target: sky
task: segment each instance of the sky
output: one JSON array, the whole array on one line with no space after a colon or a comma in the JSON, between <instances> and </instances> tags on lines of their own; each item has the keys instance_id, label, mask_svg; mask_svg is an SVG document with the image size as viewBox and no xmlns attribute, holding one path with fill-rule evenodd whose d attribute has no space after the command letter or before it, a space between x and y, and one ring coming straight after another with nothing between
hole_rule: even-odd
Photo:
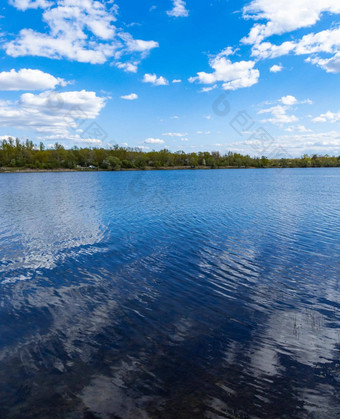
<instances>
[{"instance_id":1,"label":"sky","mask_svg":"<svg viewBox=\"0 0 340 419\"><path fill-rule=\"evenodd\" d=\"M146 150L199 151L242 152L253 156L282 157L298 157L304 154L319 154L340 155L340 0L256 0L246 1L224 0L0 0L0 140L12 136L51 146L57 142L67 147L110 147L116 144Z\"/></svg>"}]
</instances>

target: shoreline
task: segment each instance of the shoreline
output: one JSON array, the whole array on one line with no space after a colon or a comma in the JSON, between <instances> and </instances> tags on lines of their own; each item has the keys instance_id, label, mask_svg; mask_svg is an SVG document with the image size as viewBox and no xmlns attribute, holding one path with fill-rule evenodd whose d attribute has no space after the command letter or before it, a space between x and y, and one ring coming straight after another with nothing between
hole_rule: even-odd
<instances>
[{"instance_id":1,"label":"shoreline","mask_svg":"<svg viewBox=\"0 0 340 419\"><path fill-rule=\"evenodd\" d=\"M79 173L83 172L87 173L104 172L124 172L147 171L161 171L184 170L246 170L253 169L251 170L284 169L315 169L324 168L326 167L280 167L276 166L272 167L237 167L233 166L219 167L214 168L203 166L192 167L184 166L176 166L172 167L160 167L130 168L122 168L118 170L110 170L97 168L95 169L90 169L86 168L80 169L68 169L64 168L54 169L31 169L25 168L21 169L15 168L0 168L0 174L21 173ZM339 168L339 166L328 166L327 168Z\"/></svg>"},{"instance_id":2,"label":"shoreline","mask_svg":"<svg viewBox=\"0 0 340 419\"><path fill-rule=\"evenodd\" d=\"M157 171L180 170L219 170L226 169L224 170L235 169L259 169L255 167L236 167L232 166L222 167L213 168L204 166L191 167L187 166L159 167L149 167L151 166L143 168L123 168L116 170L112 170L102 169L98 168L94 169L85 168L81 169L68 169L64 168L54 169L33 169L25 168L21 169L17 168L0 168L0 174L3 173L55 173L72 172L70 173L79 172L87 172L85 173L94 172L121 172L128 171L126 172L137 171Z\"/></svg>"}]
</instances>

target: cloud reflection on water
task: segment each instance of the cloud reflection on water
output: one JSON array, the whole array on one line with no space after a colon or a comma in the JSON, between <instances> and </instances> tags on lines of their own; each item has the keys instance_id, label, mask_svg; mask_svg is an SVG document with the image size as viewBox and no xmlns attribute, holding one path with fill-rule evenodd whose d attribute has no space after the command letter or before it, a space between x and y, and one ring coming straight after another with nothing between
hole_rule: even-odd
<instances>
[{"instance_id":1,"label":"cloud reflection on water","mask_svg":"<svg viewBox=\"0 0 340 419\"><path fill-rule=\"evenodd\" d=\"M1 209L5 215L0 223L1 241L9 244L1 252L0 278L2 293L0 300L0 392L4 401L0 414L10 418L36 405L36 417L43 416L51 405L55 415L84 415L90 411L99 417L167 417L189 417L195 413L199 417L216 417L234 414L273 417L306 417L309 413L333 417L339 412L339 282L340 265L336 264L339 247L335 205L339 197L329 194L326 207L318 197L328 181L321 176L307 181L292 171L285 184L278 186L270 171L225 171L221 172L156 172L142 174L149 191L154 181L158 195L162 189L167 196L167 205L156 205L142 195L128 192L133 173L58 174L56 179L51 175L14 175L1 189ZM313 202L303 202L304 193L301 185L319 191ZM248 183L252 173L252 184L246 197L241 191ZM22 281L7 281L22 275ZM319 182L318 189L309 182Z\"/></svg>"}]
</instances>

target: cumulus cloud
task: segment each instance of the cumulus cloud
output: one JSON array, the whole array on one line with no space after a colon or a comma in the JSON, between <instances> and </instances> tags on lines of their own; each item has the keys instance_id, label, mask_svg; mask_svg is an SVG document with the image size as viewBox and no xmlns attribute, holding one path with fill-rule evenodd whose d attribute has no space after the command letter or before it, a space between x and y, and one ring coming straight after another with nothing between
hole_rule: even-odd
<instances>
[{"instance_id":1,"label":"cumulus cloud","mask_svg":"<svg viewBox=\"0 0 340 419\"><path fill-rule=\"evenodd\" d=\"M6 44L6 53L12 57L27 56L38 56L56 59L60 59L65 58L74 61L96 64L103 64L107 59L113 55L115 49L113 45L101 43L92 44L92 47L87 47L86 42L82 39L75 39L71 37L67 37L66 34L60 35L54 37L47 34L39 33L30 29L21 30L17 39Z\"/></svg>"},{"instance_id":2,"label":"cumulus cloud","mask_svg":"<svg viewBox=\"0 0 340 419\"><path fill-rule=\"evenodd\" d=\"M138 62L124 62L126 63L120 62L118 62L115 64L117 68L119 68L126 72L137 73L138 69Z\"/></svg>"},{"instance_id":3,"label":"cumulus cloud","mask_svg":"<svg viewBox=\"0 0 340 419\"><path fill-rule=\"evenodd\" d=\"M281 65L275 65L271 66L269 71L274 73L281 72L283 70L283 66Z\"/></svg>"},{"instance_id":4,"label":"cumulus cloud","mask_svg":"<svg viewBox=\"0 0 340 419\"><path fill-rule=\"evenodd\" d=\"M263 109L258 112L260 114L264 114L268 113L271 114L271 118L263 119L262 122L269 122L276 125L280 125L288 123L290 123L298 121L298 118L294 115L288 115L287 113L288 107L286 106L281 105L277 105L266 109Z\"/></svg>"},{"instance_id":5,"label":"cumulus cloud","mask_svg":"<svg viewBox=\"0 0 340 419\"><path fill-rule=\"evenodd\" d=\"M340 53L336 53L333 57L326 59L325 59L318 57L308 57L306 61L311 63L317 65L329 73L339 73L340 71Z\"/></svg>"},{"instance_id":6,"label":"cumulus cloud","mask_svg":"<svg viewBox=\"0 0 340 419\"><path fill-rule=\"evenodd\" d=\"M288 54L294 50L294 41L288 41L279 45L275 45L268 42L264 42L257 44L252 47L252 51L251 56L262 59L272 58L276 58Z\"/></svg>"},{"instance_id":7,"label":"cumulus cloud","mask_svg":"<svg viewBox=\"0 0 340 419\"><path fill-rule=\"evenodd\" d=\"M169 84L168 80L163 77L164 76L157 77L157 75L155 74L150 74L148 73L144 75L143 82L146 83L150 83L154 85L155 86L167 85Z\"/></svg>"},{"instance_id":8,"label":"cumulus cloud","mask_svg":"<svg viewBox=\"0 0 340 419\"><path fill-rule=\"evenodd\" d=\"M340 13L340 4L338 0L278 0L274 1L262 0L254 0L248 5L243 8L243 16L247 19L252 19L256 21L261 20L268 21L265 23L255 23L248 36L243 39L243 42L247 44L257 44L261 42L265 39L273 35L280 35L301 28L309 27L315 24L320 18L323 13L327 12L335 14Z\"/></svg>"},{"instance_id":9,"label":"cumulus cloud","mask_svg":"<svg viewBox=\"0 0 340 419\"><path fill-rule=\"evenodd\" d=\"M311 33L304 36L298 41L294 42L294 53L298 55L311 54L323 52L326 53L333 53L337 51L340 46L340 27L331 29L325 30L315 33Z\"/></svg>"},{"instance_id":10,"label":"cumulus cloud","mask_svg":"<svg viewBox=\"0 0 340 419\"><path fill-rule=\"evenodd\" d=\"M143 142L146 144L164 144L164 140L160 139L152 138L148 138Z\"/></svg>"},{"instance_id":11,"label":"cumulus cloud","mask_svg":"<svg viewBox=\"0 0 340 419\"><path fill-rule=\"evenodd\" d=\"M131 35L116 27L117 15L117 8L114 4L109 11L104 3L93 0L80 1L68 0L60 0L56 2L13 0L12 4L19 9L24 10L29 7L43 7L42 19L49 29L47 33L41 33L28 28L22 29L16 38L5 45L6 54L15 57L31 55L46 57L54 59L60 59L64 58L75 61L96 64L102 64L111 58L118 67L128 71L135 71L137 65L152 49L158 47L158 43L154 41L148 41L133 39Z\"/></svg>"},{"instance_id":12,"label":"cumulus cloud","mask_svg":"<svg viewBox=\"0 0 340 419\"><path fill-rule=\"evenodd\" d=\"M286 41L280 44L274 44L265 40L273 35L280 35L301 28L309 27L317 23L324 13L336 14L340 14L340 4L338 0L325 0L321 1L317 0L278 0L275 2L264 0L253 0L250 4L244 7L243 11L243 15L246 19L261 20L268 21L265 23L255 23L248 36L242 39L242 43L253 45L252 50L252 56L260 59L274 58L292 53L296 55L309 55L306 61L319 66L326 71L332 73L336 73L340 72L340 56L339 52L340 42L340 26L314 33L310 33L297 40ZM314 55L322 53L333 55L327 58Z\"/></svg>"},{"instance_id":13,"label":"cumulus cloud","mask_svg":"<svg viewBox=\"0 0 340 419\"><path fill-rule=\"evenodd\" d=\"M331 54L336 53L340 45L340 27L329 29L318 32L305 35L299 40L293 41L287 41L278 45L267 42L262 42L254 46L252 50L252 55L261 58L273 58L291 53L298 55L303 55L319 53L327 53Z\"/></svg>"},{"instance_id":14,"label":"cumulus cloud","mask_svg":"<svg viewBox=\"0 0 340 419\"><path fill-rule=\"evenodd\" d=\"M263 59L274 58L292 53L296 55L312 55L305 60L319 66L329 72L335 73L340 72L340 55L338 51L340 47L340 27L336 27L336 28L324 30L320 32L307 34L299 40L293 41L287 41L277 45L270 42L262 42L254 45L252 49L252 56ZM316 55L320 53L332 54L332 56L328 58L321 58Z\"/></svg>"},{"instance_id":15,"label":"cumulus cloud","mask_svg":"<svg viewBox=\"0 0 340 419\"><path fill-rule=\"evenodd\" d=\"M22 11L29 9L45 8L49 7L52 3L51 1L45 0L10 0L9 3L18 9Z\"/></svg>"},{"instance_id":16,"label":"cumulus cloud","mask_svg":"<svg viewBox=\"0 0 340 419\"><path fill-rule=\"evenodd\" d=\"M264 122L268 122L277 125L281 126L285 124L292 123L298 121L298 117L293 114L288 113L291 109L292 106L302 104L312 104L312 100L308 99L300 101L290 94L285 96L281 97L278 101L274 102L274 106L267 108L261 109L257 114L270 114L270 117L261 121Z\"/></svg>"},{"instance_id":17,"label":"cumulus cloud","mask_svg":"<svg viewBox=\"0 0 340 419\"><path fill-rule=\"evenodd\" d=\"M186 8L186 2L183 0L172 0L173 4L173 9L167 12L168 15L172 17L187 17L189 14L188 10Z\"/></svg>"},{"instance_id":18,"label":"cumulus cloud","mask_svg":"<svg viewBox=\"0 0 340 419\"><path fill-rule=\"evenodd\" d=\"M291 95L289 95L282 97L279 101L285 105L291 106L292 105L296 104L298 102L296 98L295 97Z\"/></svg>"},{"instance_id":19,"label":"cumulus cloud","mask_svg":"<svg viewBox=\"0 0 340 419\"><path fill-rule=\"evenodd\" d=\"M52 136L57 136L64 139L73 138L78 133L83 138L88 138L84 131L90 120L95 119L106 104L106 98L98 97L95 92L81 90L83 91L55 92L48 91L39 94L25 93L21 95L18 101L5 101L0 102L0 125L9 127L13 126L26 131L31 130L42 135Z\"/></svg>"},{"instance_id":20,"label":"cumulus cloud","mask_svg":"<svg viewBox=\"0 0 340 419\"><path fill-rule=\"evenodd\" d=\"M18 71L13 69L8 72L4 71L0 73L0 90L5 91L34 90L39 90L54 89L58 85L64 86L67 84L64 79L55 77L50 74L44 72L39 70L31 69L22 69Z\"/></svg>"},{"instance_id":21,"label":"cumulus cloud","mask_svg":"<svg viewBox=\"0 0 340 419\"><path fill-rule=\"evenodd\" d=\"M121 33L119 37L125 41L127 50L131 52L137 52L141 53L143 57L147 56L149 52L153 49L158 47L159 46L158 42L152 41L147 41L139 39L135 39L129 34L125 33Z\"/></svg>"},{"instance_id":22,"label":"cumulus cloud","mask_svg":"<svg viewBox=\"0 0 340 419\"><path fill-rule=\"evenodd\" d=\"M232 48L227 48L210 60L209 64L214 71L212 73L198 72L196 77L191 77L188 81L193 82L197 81L202 84L213 84L217 82L222 82L222 86L224 90L236 90L240 88L249 87L257 83L259 79L260 72L256 69L254 69L255 63L254 61L245 61L233 62L227 57L233 53Z\"/></svg>"},{"instance_id":23,"label":"cumulus cloud","mask_svg":"<svg viewBox=\"0 0 340 419\"><path fill-rule=\"evenodd\" d=\"M329 111L325 113L324 113L317 117L313 118L313 121L316 122L329 122L333 123L338 122L340 121L340 111L336 112L333 112Z\"/></svg>"},{"instance_id":24,"label":"cumulus cloud","mask_svg":"<svg viewBox=\"0 0 340 419\"><path fill-rule=\"evenodd\" d=\"M121 99L130 100L130 101L138 99L138 95L134 93L132 93L130 94L121 96Z\"/></svg>"}]
</instances>

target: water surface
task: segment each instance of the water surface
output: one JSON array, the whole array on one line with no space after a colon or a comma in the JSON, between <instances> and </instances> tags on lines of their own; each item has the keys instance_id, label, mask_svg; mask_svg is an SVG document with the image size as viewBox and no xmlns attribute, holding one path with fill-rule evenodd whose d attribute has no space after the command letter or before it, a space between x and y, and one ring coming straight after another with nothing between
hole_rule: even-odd
<instances>
[{"instance_id":1,"label":"water surface","mask_svg":"<svg viewBox=\"0 0 340 419\"><path fill-rule=\"evenodd\" d=\"M283 170L241 170L4 174L0 178L0 417L12 418L220 418L224 417L255 418L334 418L340 416L340 223L340 169L287 169Z\"/></svg>"}]
</instances>

